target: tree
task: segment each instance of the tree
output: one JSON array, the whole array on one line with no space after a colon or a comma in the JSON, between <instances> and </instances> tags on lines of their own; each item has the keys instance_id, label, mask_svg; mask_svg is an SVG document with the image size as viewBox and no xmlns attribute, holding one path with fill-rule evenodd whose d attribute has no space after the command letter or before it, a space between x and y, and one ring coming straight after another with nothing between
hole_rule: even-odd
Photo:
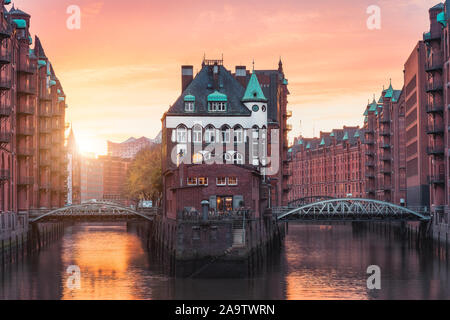
<instances>
[{"instance_id":1,"label":"tree","mask_svg":"<svg viewBox=\"0 0 450 320\"><path fill-rule=\"evenodd\" d=\"M141 150L136 156L130 166L127 177L126 190L127 196L138 204L142 200L152 200L154 206L158 206L162 196L162 181L161 158L161 146L160 144Z\"/></svg>"}]
</instances>

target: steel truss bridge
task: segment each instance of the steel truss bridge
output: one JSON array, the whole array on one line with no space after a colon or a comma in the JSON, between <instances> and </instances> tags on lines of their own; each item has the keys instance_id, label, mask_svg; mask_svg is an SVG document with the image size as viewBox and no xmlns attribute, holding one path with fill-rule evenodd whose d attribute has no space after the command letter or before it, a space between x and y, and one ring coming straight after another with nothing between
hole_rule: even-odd
<instances>
[{"instance_id":1,"label":"steel truss bridge","mask_svg":"<svg viewBox=\"0 0 450 320\"><path fill-rule=\"evenodd\" d=\"M149 221L153 221L153 214L144 214L124 206L109 202L91 202L79 205L74 205L61 208L45 213L29 220L32 223L40 222L46 220L61 220L65 219L84 220L113 220L144 219Z\"/></svg>"},{"instance_id":2,"label":"steel truss bridge","mask_svg":"<svg viewBox=\"0 0 450 320\"><path fill-rule=\"evenodd\" d=\"M431 217L414 211L410 209L390 203L369 199L349 198L343 199L333 199L300 205L296 207L274 208L273 212L277 220L296 221L340 221L344 222L348 221L353 222L365 221L369 222L382 221L414 221L429 222Z\"/></svg>"}]
</instances>

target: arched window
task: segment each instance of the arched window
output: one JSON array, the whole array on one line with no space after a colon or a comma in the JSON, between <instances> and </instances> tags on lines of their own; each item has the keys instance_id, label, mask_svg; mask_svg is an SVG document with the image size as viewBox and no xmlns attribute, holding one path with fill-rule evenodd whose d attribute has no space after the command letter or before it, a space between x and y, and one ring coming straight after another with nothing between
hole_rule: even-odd
<instances>
[{"instance_id":1,"label":"arched window","mask_svg":"<svg viewBox=\"0 0 450 320\"><path fill-rule=\"evenodd\" d=\"M177 130L177 142L180 143L186 143L187 141L187 129L184 125L180 125L176 130Z\"/></svg>"},{"instance_id":2,"label":"arched window","mask_svg":"<svg viewBox=\"0 0 450 320\"><path fill-rule=\"evenodd\" d=\"M240 153L236 152L233 157L233 160L234 164L241 165L245 164L244 163L244 156Z\"/></svg>"},{"instance_id":3,"label":"arched window","mask_svg":"<svg viewBox=\"0 0 450 320\"><path fill-rule=\"evenodd\" d=\"M201 126L197 124L197 125L194 126L193 131L193 142L196 143L202 143L202 130L203 130Z\"/></svg>"},{"instance_id":4,"label":"arched window","mask_svg":"<svg viewBox=\"0 0 450 320\"><path fill-rule=\"evenodd\" d=\"M222 127L221 135L222 141L222 143L230 143L230 136L231 132L230 127L225 125L225 126Z\"/></svg>"},{"instance_id":5,"label":"arched window","mask_svg":"<svg viewBox=\"0 0 450 320\"><path fill-rule=\"evenodd\" d=\"M235 126L234 131L234 142L237 143L243 143L244 141L244 134L243 129L242 127L238 125L239 126Z\"/></svg>"},{"instance_id":6,"label":"arched window","mask_svg":"<svg viewBox=\"0 0 450 320\"><path fill-rule=\"evenodd\" d=\"M229 164L233 163L233 156L229 153L225 153L224 152L223 157L224 162Z\"/></svg>"},{"instance_id":7,"label":"arched window","mask_svg":"<svg viewBox=\"0 0 450 320\"><path fill-rule=\"evenodd\" d=\"M212 143L216 142L215 132L215 128L211 125L209 125L206 127L205 134L205 142L208 143Z\"/></svg>"}]
</instances>

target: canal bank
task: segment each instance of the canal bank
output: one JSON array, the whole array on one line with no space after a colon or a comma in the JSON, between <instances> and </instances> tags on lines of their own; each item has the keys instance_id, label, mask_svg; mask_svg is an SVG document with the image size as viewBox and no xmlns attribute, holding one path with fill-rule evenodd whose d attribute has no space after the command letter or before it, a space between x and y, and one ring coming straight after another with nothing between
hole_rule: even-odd
<instances>
[{"instance_id":1,"label":"canal bank","mask_svg":"<svg viewBox=\"0 0 450 320\"><path fill-rule=\"evenodd\" d=\"M165 217L158 217L150 226L148 233L150 250L157 252L162 259L171 266L170 273L176 277L191 278L222 278L245 277L258 272L258 261L281 246L285 234L284 223L280 224L274 219L271 211L267 210L266 214L260 218L254 218L248 213L233 213L228 215L200 217L196 216L180 216L176 221Z\"/></svg>"},{"instance_id":2,"label":"canal bank","mask_svg":"<svg viewBox=\"0 0 450 320\"><path fill-rule=\"evenodd\" d=\"M34 224L30 223L28 213L4 213L0 215L0 250L1 266L17 262L26 255L31 255L39 251L55 241L61 238L64 233L64 224L59 222Z\"/></svg>"}]
</instances>

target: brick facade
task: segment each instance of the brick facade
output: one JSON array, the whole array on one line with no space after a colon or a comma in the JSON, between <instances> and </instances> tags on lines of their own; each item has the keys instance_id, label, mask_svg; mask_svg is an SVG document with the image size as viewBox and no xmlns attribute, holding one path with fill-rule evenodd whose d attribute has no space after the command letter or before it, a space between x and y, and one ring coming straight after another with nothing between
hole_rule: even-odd
<instances>
[{"instance_id":1,"label":"brick facade","mask_svg":"<svg viewBox=\"0 0 450 320\"><path fill-rule=\"evenodd\" d=\"M5 7L5 1L2 1L2 10L0 17L0 152L1 169L0 202L0 212L16 212L39 208L57 208L65 205L66 199L67 161L65 143L65 94L50 62L45 53L38 37L33 40L30 35L30 15L13 7L8 11Z\"/></svg>"}]
</instances>

